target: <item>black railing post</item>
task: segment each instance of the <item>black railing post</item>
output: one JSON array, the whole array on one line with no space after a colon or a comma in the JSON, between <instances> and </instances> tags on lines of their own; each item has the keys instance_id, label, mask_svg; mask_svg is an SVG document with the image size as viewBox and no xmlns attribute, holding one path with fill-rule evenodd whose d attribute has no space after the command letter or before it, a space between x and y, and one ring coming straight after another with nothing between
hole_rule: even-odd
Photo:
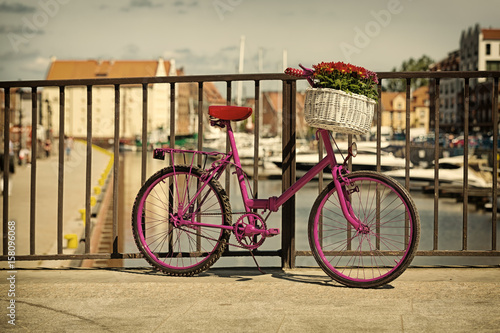
<instances>
[{"instance_id":1,"label":"black railing post","mask_svg":"<svg viewBox=\"0 0 500 333\"><path fill-rule=\"evenodd\" d=\"M411 111L411 79L407 77L406 82L406 109L405 132L405 187L408 191L410 188L410 145Z\"/></svg>"},{"instance_id":2,"label":"black railing post","mask_svg":"<svg viewBox=\"0 0 500 333\"><path fill-rule=\"evenodd\" d=\"M498 202L496 198L498 198L498 170L499 166L498 159L498 144L499 114L499 78L495 77L493 82L492 103L493 136L493 140L492 163L493 169L492 176L493 174L492 189L492 250L495 251L497 250L497 218Z\"/></svg>"},{"instance_id":3,"label":"black railing post","mask_svg":"<svg viewBox=\"0 0 500 333\"><path fill-rule=\"evenodd\" d=\"M439 162L438 164L439 156L439 124L440 116L439 112L440 106L440 79L436 78L433 82L431 92L431 102L434 108L433 112L434 118L435 145L434 150L434 197L434 223L433 246L433 250L438 250L439 234L438 206L439 204Z\"/></svg>"},{"instance_id":4,"label":"black railing post","mask_svg":"<svg viewBox=\"0 0 500 333\"><path fill-rule=\"evenodd\" d=\"M296 80L291 81L283 81L282 126L282 190L284 191L294 184L296 179L295 172L296 163L295 159L296 137ZM295 268L295 196L293 196L282 206L282 268Z\"/></svg>"},{"instance_id":5,"label":"black railing post","mask_svg":"<svg viewBox=\"0 0 500 333\"><path fill-rule=\"evenodd\" d=\"M11 158L9 153L10 133L10 88L6 88L8 89L4 89L4 151L3 168L4 172L2 182L3 180L3 189L4 193L8 193L9 179L9 158ZM5 257L8 253L8 225L9 217L8 219L9 211L9 196L4 194L3 197L3 226L2 230L3 234L3 254Z\"/></svg>"},{"instance_id":6,"label":"black railing post","mask_svg":"<svg viewBox=\"0 0 500 333\"><path fill-rule=\"evenodd\" d=\"M141 141L142 139L141 163L141 184L144 184L146 180L147 155L148 135L148 84L143 82L142 87L142 136Z\"/></svg>"},{"instance_id":7,"label":"black railing post","mask_svg":"<svg viewBox=\"0 0 500 333\"><path fill-rule=\"evenodd\" d=\"M463 190L463 205L462 209L463 213L462 243L462 250L467 250L468 244L467 245L468 227L468 198L469 200L468 191L468 172L469 168L468 164L469 156L469 124L470 102L470 91L469 80L468 78L465 79L464 96L464 149L463 182L464 185Z\"/></svg>"},{"instance_id":8,"label":"black railing post","mask_svg":"<svg viewBox=\"0 0 500 333\"><path fill-rule=\"evenodd\" d=\"M38 106L37 89L36 87L32 87L31 97L32 101L32 123L36 126L32 126L31 149L32 149L31 156L31 170L30 203L30 255L34 255L36 253L35 249L36 241L35 227L36 229L36 202L37 168L38 142L38 133L37 129L38 119ZM41 107L40 110L41 113Z\"/></svg>"},{"instance_id":9,"label":"black railing post","mask_svg":"<svg viewBox=\"0 0 500 333\"><path fill-rule=\"evenodd\" d=\"M115 83L114 88L114 132L113 151L114 153L113 158L114 158L113 165L113 213L112 242L112 255L116 257L119 251L118 248L118 218L119 210L118 212L119 189L119 168L120 160L119 156L120 134L120 107L121 103L120 96L120 85Z\"/></svg>"},{"instance_id":10,"label":"black railing post","mask_svg":"<svg viewBox=\"0 0 500 333\"><path fill-rule=\"evenodd\" d=\"M86 174L85 197L85 252L86 254L90 253L91 237L92 228L91 227L91 181L92 159L92 107L93 109L92 100L92 85L87 85L87 136L86 159Z\"/></svg>"},{"instance_id":11,"label":"black railing post","mask_svg":"<svg viewBox=\"0 0 500 333\"><path fill-rule=\"evenodd\" d=\"M60 85L59 90L59 135L58 133L59 141L59 148L58 189L58 203L57 226L57 253L62 255L63 251L63 234L64 222L63 218L64 198L64 165L65 143L65 87Z\"/></svg>"}]
</instances>

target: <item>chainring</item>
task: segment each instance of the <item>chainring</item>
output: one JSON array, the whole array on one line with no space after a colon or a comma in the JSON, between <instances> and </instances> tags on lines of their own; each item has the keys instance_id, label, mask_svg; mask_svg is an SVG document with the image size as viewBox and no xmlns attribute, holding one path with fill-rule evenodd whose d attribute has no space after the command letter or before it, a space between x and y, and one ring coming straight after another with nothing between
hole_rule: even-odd
<instances>
[{"instance_id":1,"label":"chainring","mask_svg":"<svg viewBox=\"0 0 500 333\"><path fill-rule=\"evenodd\" d=\"M233 232L237 241L241 246L250 250L256 249L262 245L266 237L259 233L251 235L247 234L247 227L251 226L259 230L267 230L266 224L262 217L257 214L253 213L246 213L240 217L234 225Z\"/></svg>"}]
</instances>

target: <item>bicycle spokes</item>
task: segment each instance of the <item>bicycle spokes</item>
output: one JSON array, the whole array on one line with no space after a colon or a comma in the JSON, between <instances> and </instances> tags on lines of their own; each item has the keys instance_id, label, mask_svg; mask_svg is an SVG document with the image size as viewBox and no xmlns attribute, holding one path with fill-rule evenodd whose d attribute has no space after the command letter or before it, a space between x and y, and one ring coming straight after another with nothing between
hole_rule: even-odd
<instances>
[{"instance_id":1,"label":"bicycle spokes","mask_svg":"<svg viewBox=\"0 0 500 333\"><path fill-rule=\"evenodd\" d=\"M409 264L414 255L418 243L419 221L411 200L399 184L379 174L367 172L356 172L348 175L349 183L343 197L335 195L335 187L331 185L319 196L311 212L309 224L309 234L311 246L316 259L325 272L334 279L346 285L360 287L372 287L384 284L399 276ZM342 205L348 205L350 213L360 222L360 226L356 230L346 221L342 209ZM356 186L357 190L351 192L348 188ZM346 200L348 204L339 201Z\"/></svg>"}]
</instances>

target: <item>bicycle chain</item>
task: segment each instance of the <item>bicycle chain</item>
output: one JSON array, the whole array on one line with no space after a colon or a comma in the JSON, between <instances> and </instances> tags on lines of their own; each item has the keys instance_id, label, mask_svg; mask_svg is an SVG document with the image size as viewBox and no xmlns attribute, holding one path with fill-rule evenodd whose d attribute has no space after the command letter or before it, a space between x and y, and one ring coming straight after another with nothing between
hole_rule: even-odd
<instances>
[{"instance_id":1,"label":"bicycle chain","mask_svg":"<svg viewBox=\"0 0 500 333\"><path fill-rule=\"evenodd\" d=\"M221 242L222 244L234 246L239 248L246 249L252 252L252 250L242 245L236 244L232 244L227 241L221 241L218 239L212 238L204 235L200 235L198 236L202 237L206 239L218 242ZM201 213L196 215L208 216L212 216L223 215L219 213ZM177 228L183 231L194 235L198 235L196 232L193 232L189 230L186 230L180 227ZM236 212L234 213L229 214L231 215L243 215L249 213L247 212Z\"/></svg>"}]
</instances>

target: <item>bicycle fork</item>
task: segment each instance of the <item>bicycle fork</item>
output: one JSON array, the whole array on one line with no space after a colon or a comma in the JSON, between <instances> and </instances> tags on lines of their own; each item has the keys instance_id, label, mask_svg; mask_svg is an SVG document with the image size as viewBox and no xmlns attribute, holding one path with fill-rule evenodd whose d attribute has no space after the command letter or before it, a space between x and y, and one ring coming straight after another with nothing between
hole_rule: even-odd
<instances>
[{"instance_id":1,"label":"bicycle fork","mask_svg":"<svg viewBox=\"0 0 500 333\"><path fill-rule=\"evenodd\" d=\"M329 131L325 130L318 130L321 136L327 153L330 158L330 162L333 180L337 193L342 212L345 218L358 233L365 234L369 233L370 230L368 226L359 219L354 212L349 198L350 194L357 191L357 186L351 191L348 190L349 180L342 175L343 166L337 164L336 158L331 144Z\"/></svg>"}]
</instances>

